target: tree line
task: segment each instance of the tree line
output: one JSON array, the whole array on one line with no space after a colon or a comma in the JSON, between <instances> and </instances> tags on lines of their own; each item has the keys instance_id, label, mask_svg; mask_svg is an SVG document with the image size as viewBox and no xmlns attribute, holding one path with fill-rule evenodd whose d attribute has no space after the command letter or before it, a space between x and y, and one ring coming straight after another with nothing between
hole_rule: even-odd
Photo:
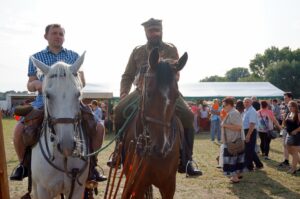
<instances>
[{"instance_id":1,"label":"tree line","mask_svg":"<svg viewBox=\"0 0 300 199\"><path fill-rule=\"evenodd\" d=\"M288 47L280 49L273 46L265 50L263 54L256 54L254 58L249 62L249 68L239 67L233 68L226 72L225 76L219 76L217 75L206 77L199 82L241 82L266 81L271 83L277 87L284 91L291 91L296 97L300 97L300 57L300 49L292 50Z\"/></svg>"}]
</instances>

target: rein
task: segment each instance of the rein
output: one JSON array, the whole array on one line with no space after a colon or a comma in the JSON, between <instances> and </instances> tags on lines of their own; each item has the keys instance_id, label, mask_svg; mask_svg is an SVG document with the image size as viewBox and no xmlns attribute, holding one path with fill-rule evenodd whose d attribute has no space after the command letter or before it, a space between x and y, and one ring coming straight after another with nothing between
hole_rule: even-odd
<instances>
[{"instance_id":1,"label":"rein","mask_svg":"<svg viewBox=\"0 0 300 199\"><path fill-rule=\"evenodd\" d=\"M151 123L157 124L159 125L169 129L171 134L170 135L170 139L172 140L175 138L176 130L175 118L173 117L170 122L164 122L160 120L153 117L147 116L145 112L145 108L147 104L147 96L148 98L147 91L147 79L150 78L155 78L155 74L148 72L144 74L144 80L142 94L142 98L140 106L141 114L141 121L143 128L143 132L138 137L138 148L137 146L138 151L144 154L151 154L152 150L152 141L150 136L150 132L148 127L150 122ZM174 143L172 143L170 147L172 148Z\"/></svg>"},{"instance_id":2,"label":"rein","mask_svg":"<svg viewBox=\"0 0 300 199\"><path fill-rule=\"evenodd\" d=\"M69 198L71 199L72 197L75 185L75 180L81 187L84 183L79 182L79 178L83 173L86 169L88 165L88 160L79 156L80 159L84 161L84 165L79 169L78 168L74 168L70 171L67 170L67 163L68 157L64 157L64 167L63 169L59 167L52 162L55 158L54 156L51 156L47 137L48 132L47 130L49 127L50 133L50 142L54 142L52 135L53 134L55 135L54 127L53 126L57 124L73 124L74 126L74 131L80 134L81 135L83 134L82 130L80 126L80 122L81 118L80 117L72 118L52 118L48 113L48 117L45 118L43 123L42 134L44 134L44 138L46 150L47 150L48 156L46 154L45 150L41 141L41 139L39 139L39 146L41 150L42 154L44 158L52 167L61 172L66 174L71 180L71 188ZM85 135L86 145L86 149L88 149L88 142ZM55 148L55 146L53 146L53 151Z\"/></svg>"}]
</instances>

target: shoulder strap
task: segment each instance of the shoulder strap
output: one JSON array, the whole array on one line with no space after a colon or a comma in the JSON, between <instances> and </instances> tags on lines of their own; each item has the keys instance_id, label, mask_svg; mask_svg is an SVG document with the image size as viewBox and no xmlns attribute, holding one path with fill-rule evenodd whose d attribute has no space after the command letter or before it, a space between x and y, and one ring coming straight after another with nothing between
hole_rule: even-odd
<instances>
[{"instance_id":1,"label":"shoulder strap","mask_svg":"<svg viewBox=\"0 0 300 199\"><path fill-rule=\"evenodd\" d=\"M223 126L224 136L225 143L227 143L227 138L225 129ZM224 119L223 123L226 123L224 122L228 119L229 115L228 113Z\"/></svg>"},{"instance_id":2,"label":"shoulder strap","mask_svg":"<svg viewBox=\"0 0 300 199\"><path fill-rule=\"evenodd\" d=\"M266 123L261 113L261 111L259 111L261 118L263 122L263 123L268 130L269 128Z\"/></svg>"}]
</instances>

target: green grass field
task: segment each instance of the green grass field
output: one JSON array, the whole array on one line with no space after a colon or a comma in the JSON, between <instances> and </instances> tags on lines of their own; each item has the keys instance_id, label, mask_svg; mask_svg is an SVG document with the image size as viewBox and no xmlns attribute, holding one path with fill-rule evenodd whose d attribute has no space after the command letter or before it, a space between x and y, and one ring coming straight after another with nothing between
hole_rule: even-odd
<instances>
[{"instance_id":1,"label":"green grass field","mask_svg":"<svg viewBox=\"0 0 300 199\"><path fill-rule=\"evenodd\" d=\"M238 184L230 184L228 178L226 178L220 170L216 168L217 164L216 159L215 159L219 152L219 145L210 141L208 133L203 133L195 136L194 153L194 158L197 162L200 169L204 172L203 176L196 178L186 178L184 174L177 174L177 184L175 196L176 199L189 199L212 198L259 198L266 199L270 198L300 199L300 172L295 176L286 173L286 170L278 170L276 167L282 159L281 139L277 139L271 143L270 160L266 161L262 160L265 167L261 170L245 174L243 180ZM12 134L15 123L15 120L9 119L3 119L6 156L7 160L8 174L9 175L18 162L12 143ZM12 199L18 199L27 191L27 179L22 182L10 182L10 195ZM113 149L113 145L98 155L98 157L100 166L102 166L106 174L108 174L108 167L106 166L106 162ZM104 181L99 188L99 195L95 198L103 198L106 183ZM107 135L104 144L109 142L113 135ZM156 198L160 198L156 189L155 194Z\"/></svg>"}]
</instances>

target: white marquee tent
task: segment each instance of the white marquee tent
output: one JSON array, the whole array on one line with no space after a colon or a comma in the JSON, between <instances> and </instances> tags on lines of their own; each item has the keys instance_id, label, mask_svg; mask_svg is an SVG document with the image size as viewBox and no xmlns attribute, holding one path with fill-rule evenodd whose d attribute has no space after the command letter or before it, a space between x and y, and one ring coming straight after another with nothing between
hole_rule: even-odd
<instances>
[{"instance_id":1,"label":"white marquee tent","mask_svg":"<svg viewBox=\"0 0 300 199\"><path fill-rule=\"evenodd\" d=\"M255 96L258 98L282 98L285 91L283 91L268 82L197 82L199 83L183 84L179 84L179 89L185 98L203 99L220 98L229 96L238 98Z\"/></svg>"}]
</instances>

